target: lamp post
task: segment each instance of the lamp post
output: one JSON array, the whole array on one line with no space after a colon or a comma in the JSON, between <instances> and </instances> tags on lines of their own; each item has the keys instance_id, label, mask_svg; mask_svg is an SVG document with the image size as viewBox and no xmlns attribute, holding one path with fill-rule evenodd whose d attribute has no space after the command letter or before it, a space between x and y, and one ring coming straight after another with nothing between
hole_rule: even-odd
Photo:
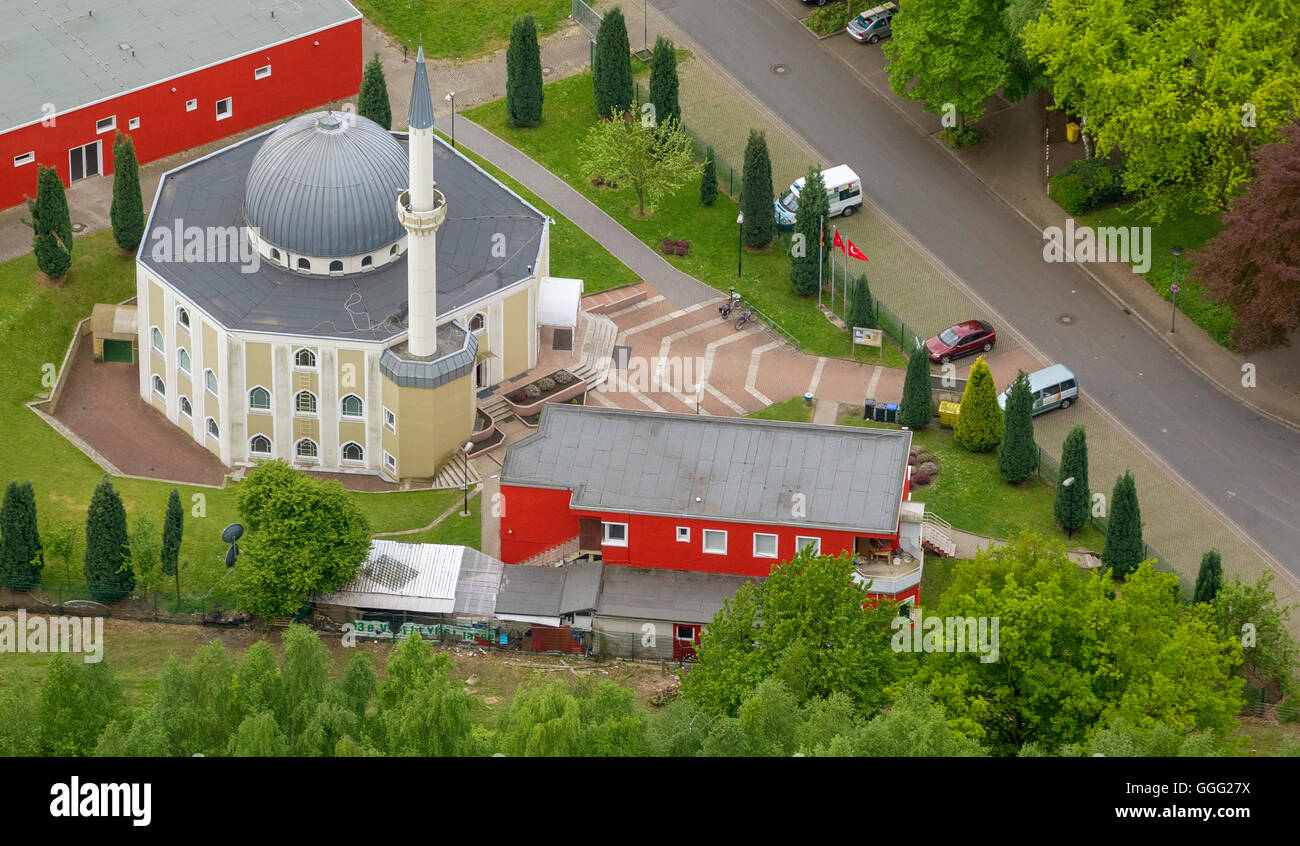
<instances>
[{"instance_id":1,"label":"lamp post","mask_svg":"<svg viewBox=\"0 0 1300 846\"><path fill-rule=\"evenodd\" d=\"M700 415L700 405L704 388L702 383L696 385L695 395L696 405L696 414Z\"/></svg>"},{"instance_id":2,"label":"lamp post","mask_svg":"<svg viewBox=\"0 0 1300 846\"><path fill-rule=\"evenodd\" d=\"M445 101L450 103L452 108L451 121L451 132L450 134L452 147L455 148L454 126L455 120L455 91L448 93L444 98Z\"/></svg>"},{"instance_id":3,"label":"lamp post","mask_svg":"<svg viewBox=\"0 0 1300 846\"><path fill-rule=\"evenodd\" d=\"M1075 477L1069 477L1061 481L1062 487L1067 488L1071 487L1075 482ZM1068 538L1072 539L1073 529L1068 529Z\"/></svg>"},{"instance_id":4,"label":"lamp post","mask_svg":"<svg viewBox=\"0 0 1300 846\"><path fill-rule=\"evenodd\" d=\"M465 517L471 516L468 504L468 499L470 479L470 468L468 460L468 456L473 448L473 441L468 441L462 446L461 451L464 468L465 481L464 494L464 509L460 516Z\"/></svg>"},{"instance_id":5,"label":"lamp post","mask_svg":"<svg viewBox=\"0 0 1300 846\"><path fill-rule=\"evenodd\" d=\"M1176 298L1179 291L1178 278L1179 260L1183 252L1183 247L1178 245L1172 246L1172 253L1174 257L1174 281L1170 288L1172 296L1171 323L1171 333L1175 333L1176 310Z\"/></svg>"},{"instance_id":6,"label":"lamp post","mask_svg":"<svg viewBox=\"0 0 1300 846\"><path fill-rule=\"evenodd\" d=\"M743 226L744 216L743 211L738 214L737 221L739 231L738 236L738 271L737 278L741 278L741 272L743 256Z\"/></svg>"}]
</instances>

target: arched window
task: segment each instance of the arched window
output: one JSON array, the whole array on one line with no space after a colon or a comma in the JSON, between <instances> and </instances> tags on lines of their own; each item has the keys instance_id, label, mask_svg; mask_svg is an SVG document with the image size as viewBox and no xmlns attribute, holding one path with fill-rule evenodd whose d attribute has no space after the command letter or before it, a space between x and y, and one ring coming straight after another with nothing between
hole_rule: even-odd
<instances>
[{"instance_id":1,"label":"arched window","mask_svg":"<svg viewBox=\"0 0 1300 846\"><path fill-rule=\"evenodd\" d=\"M219 396L217 377L212 369L207 369L205 372L205 386L207 390L215 396Z\"/></svg>"},{"instance_id":2,"label":"arched window","mask_svg":"<svg viewBox=\"0 0 1300 846\"><path fill-rule=\"evenodd\" d=\"M177 312L177 322L179 324L187 329L190 327L190 319L187 310L183 307L178 307Z\"/></svg>"},{"instance_id":3,"label":"arched window","mask_svg":"<svg viewBox=\"0 0 1300 846\"><path fill-rule=\"evenodd\" d=\"M373 257L369 255L362 257L361 266L364 267L368 267L373 265Z\"/></svg>"},{"instance_id":4,"label":"arched window","mask_svg":"<svg viewBox=\"0 0 1300 846\"><path fill-rule=\"evenodd\" d=\"M295 408L297 412L302 413L314 414L317 410L317 398L311 391L302 391L295 395Z\"/></svg>"},{"instance_id":5,"label":"arched window","mask_svg":"<svg viewBox=\"0 0 1300 846\"><path fill-rule=\"evenodd\" d=\"M192 417L192 407L189 398L185 396L180 396L178 400L179 410L180 414L186 417Z\"/></svg>"},{"instance_id":6,"label":"arched window","mask_svg":"<svg viewBox=\"0 0 1300 846\"><path fill-rule=\"evenodd\" d=\"M165 351L164 337L162 331L157 327L151 327L151 341L153 348L161 353Z\"/></svg>"},{"instance_id":7,"label":"arched window","mask_svg":"<svg viewBox=\"0 0 1300 846\"><path fill-rule=\"evenodd\" d=\"M217 423L214 418L208 417L206 420L206 430L209 435L215 438L219 438L219 428Z\"/></svg>"},{"instance_id":8,"label":"arched window","mask_svg":"<svg viewBox=\"0 0 1300 846\"><path fill-rule=\"evenodd\" d=\"M297 442L295 450L297 456L301 458L315 458L317 455L317 446L315 442L305 438Z\"/></svg>"},{"instance_id":9,"label":"arched window","mask_svg":"<svg viewBox=\"0 0 1300 846\"><path fill-rule=\"evenodd\" d=\"M250 442L250 453L257 455L270 455L272 451L271 440L264 435L258 434L253 437Z\"/></svg>"},{"instance_id":10,"label":"arched window","mask_svg":"<svg viewBox=\"0 0 1300 846\"><path fill-rule=\"evenodd\" d=\"M305 270L310 271L311 267L309 260L300 257L297 262L297 268L300 270Z\"/></svg>"},{"instance_id":11,"label":"arched window","mask_svg":"<svg viewBox=\"0 0 1300 846\"><path fill-rule=\"evenodd\" d=\"M363 417L363 402L361 398L353 394L345 396L342 400L342 415L346 417Z\"/></svg>"},{"instance_id":12,"label":"arched window","mask_svg":"<svg viewBox=\"0 0 1300 846\"><path fill-rule=\"evenodd\" d=\"M340 260L332 260L329 265L329 272L343 272L343 262Z\"/></svg>"},{"instance_id":13,"label":"arched window","mask_svg":"<svg viewBox=\"0 0 1300 846\"><path fill-rule=\"evenodd\" d=\"M486 330L486 315L482 312L478 312L471 317L468 324L469 331L476 333Z\"/></svg>"},{"instance_id":14,"label":"arched window","mask_svg":"<svg viewBox=\"0 0 1300 846\"><path fill-rule=\"evenodd\" d=\"M362 447L358 444L354 442L349 442L342 447L342 457L344 461L362 462L364 459L364 452Z\"/></svg>"},{"instance_id":15,"label":"arched window","mask_svg":"<svg viewBox=\"0 0 1300 846\"><path fill-rule=\"evenodd\" d=\"M251 390L249 396L249 405L251 409L262 410L269 410L271 406L270 403L270 393L265 388L258 386Z\"/></svg>"},{"instance_id":16,"label":"arched window","mask_svg":"<svg viewBox=\"0 0 1300 846\"><path fill-rule=\"evenodd\" d=\"M279 249L271 248L270 255L273 261L277 262L281 262L281 255Z\"/></svg>"},{"instance_id":17,"label":"arched window","mask_svg":"<svg viewBox=\"0 0 1300 846\"><path fill-rule=\"evenodd\" d=\"M316 365L316 356L311 350L305 349L300 349L295 354L295 366L302 368L314 368Z\"/></svg>"},{"instance_id":18,"label":"arched window","mask_svg":"<svg viewBox=\"0 0 1300 846\"><path fill-rule=\"evenodd\" d=\"M153 391L161 396L165 396L166 392L164 380L160 376L155 374L152 378L152 385Z\"/></svg>"},{"instance_id":19,"label":"arched window","mask_svg":"<svg viewBox=\"0 0 1300 846\"><path fill-rule=\"evenodd\" d=\"M398 246L399 245L395 244L390 247L389 256L396 256L398 251Z\"/></svg>"},{"instance_id":20,"label":"arched window","mask_svg":"<svg viewBox=\"0 0 1300 846\"><path fill-rule=\"evenodd\" d=\"M183 348L178 348L178 365L181 371L187 374L191 373L191 359L187 351Z\"/></svg>"}]
</instances>

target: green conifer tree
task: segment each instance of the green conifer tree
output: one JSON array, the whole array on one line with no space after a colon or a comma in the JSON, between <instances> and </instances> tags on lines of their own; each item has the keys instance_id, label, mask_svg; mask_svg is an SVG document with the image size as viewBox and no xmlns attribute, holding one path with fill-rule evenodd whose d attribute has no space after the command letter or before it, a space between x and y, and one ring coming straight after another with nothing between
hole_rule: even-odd
<instances>
[{"instance_id":1,"label":"green conifer tree","mask_svg":"<svg viewBox=\"0 0 1300 846\"><path fill-rule=\"evenodd\" d=\"M795 216L794 230L795 236L791 240L791 283L796 293L806 296L816 293L821 277L819 263L825 261L825 251L819 249L819 242L822 235L821 227L829 214L829 202L819 166L814 165L809 167L805 177L805 186L801 193ZM868 302L868 310L874 313ZM865 326L870 324L856 324Z\"/></svg>"},{"instance_id":2,"label":"green conifer tree","mask_svg":"<svg viewBox=\"0 0 1300 846\"><path fill-rule=\"evenodd\" d=\"M163 574L175 577L177 603L180 602L179 572L180 568L178 558L183 536L184 513L178 491L173 488L170 493L164 523L161 550L161 563Z\"/></svg>"},{"instance_id":3,"label":"green conifer tree","mask_svg":"<svg viewBox=\"0 0 1300 846\"><path fill-rule=\"evenodd\" d=\"M55 168L40 166L36 199L29 199L27 205L31 220L25 221L33 230L33 250L38 268L52 280L63 279L70 268L73 242L70 215L64 188Z\"/></svg>"},{"instance_id":4,"label":"green conifer tree","mask_svg":"<svg viewBox=\"0 0 1300 846\"><path fill-rule=\"evenodd\" d=\"M1039 467L1039 451L1035 441L1032 417L1033 398L1029 388L1028 375L1022 370L1008 390L1006 404L1004 435L998 451L998 468L1004 480L1013 485L1018 485L1030 478Z\"/></svg>"},{"instance_id":5,"label":"green conifer tree","mask_svg":"<svg viewBox=\"0 0 1300 846\"><path fill-rule=\"evenodd\" d=\"M612 112L623 113L631 108L634 94L631 67L631 56L625 20L620 8L616 7L603 17L597 34L592 67L595 107L598 115L606 119Z\"/></svg>"},{"instance_id":6,"label":"green conifer tree","mask_svg":"<svg viewBox=\"0 0 1300 846\"><path fill-rule=\"evenodd\" d=\"M123 251L135 251L139 246L144 230L145 220L137 160L131 138L119 132L115 137L113 153L114 161L114 173L113 194L110 211L110 218L114 240Z\"/></svg>"},{"instance_id":7,"label":"green conifer tree","mask_svg":"<svg viewBox=\"0 0 1300 846\"><path fill-rule=\"evenodd\" d=\"M379 54L376 52L371 60L367 62L363 70L363 75L358 98L358 114L375 122L386 130L391 129L392 119L391 106L385 76Z\"/></svg>"},{"instance_id":8,"label":"green conifer tree","mask_svg":"<svg viewBox=\"0 0 1300 846\"><path fill-rule=\"evenodd\" d=\"M1220 553L1216 550L1211 550L1203 554L1194 589L1193 602L1213 603L1222 585L1223 577Z\"/></svg>"},{"instance_id":9,"label":"green conifer tree","mask_svg":"<svg viewBox=\"0 0 1300 846\"><path fill-rule=\"evenodd\" d=\"M1118 578L1124 578L1144 560L1145 548L1142 536L1142 522L1134 479L1131 472L1127 471L1118 478L1113 489L1108 516L1106 540L1102 555L1102 561Z\"/></svg>"},{"instance_id":10,"label":"green conifer tree","mask_svg":"<svg viewBox=\"0 0 1300 846\"><path fill-rule=\"evenodd\" d=\"M1070 537L1088 522L1091 499L1088 476L1088 456L1085 427L1077 424L1068 434L1063 444L1054 507L1054 515L1057 525L1066 530Z\"/></svg>"},{"instance_id":11,"label":"green conifer tree","mask_svg":"<svg viewBox=\"0 0 1300 846\"><path fill-rule=\"evenodd\" d=\"M749 247L760 248L768 246L774 238L776 229L770 158L764 134L757 130L751 130L745 147L741 209L745 219L742 226L744 244Z\"/></svg>"},{"instance_id":12,"label":"green conifer tree","mask_svg":"<svg viewBox=\"0 0 1300 846\"><path fill-rule=\"evenodd\" d=\"M681 122L681 112L678 97L679 82L677 72L675 48L672 41L661 35L656 38L652 56L649 89L649 102L654 105L656 121L663 122L671 119Z\"/></svg>"},{"instance_id":13,"label":"green conifer tree","mask_svg":"<svg viewBox=\"0 0 1300 846\"><path fill-rule=\"evenodd\" d=\"M718 194L718 188L716 172L716 167L713 148L709 146L706 151L700 186L700 200L703 205L710 206L715 202Z\"/></svg>"},{"instance_id":14,"label":"green conifer tree","mask_svg":"<svg viewBox=\"0 0 1300 846\"><path fill-rule=\"evenodd\" d=\"M973 366L963 393L958 420L954 430L954 440L961 446L971 452L991 452L1001 442L1004 424L1004 415L998 404L994 381L984 357L980 356Z\"/></svg>"},{"instance_id":15,"label":"green conifer tree","mask_svg":"<svg viewBox=\"0 0 1300 846\"><path fill-rule=\"evenodd\" d=\"M928 352L923 345L916 345L909 358L903 390L902 405L899 411L899 423L913 429L922 429L930 423L933 417L931 374Z\"/></svg>"},{"instance_id":16,"label":"green conifer tree","mask_svg":"<svg viewBox=\"0 0 1300 846\"><path fill-rule=\"evenodd\" d=\"M102 603L112 603L127 597L133 591L135 582L129 559L129 545L126 516L122 501L108 477L104 476L95 489L87 514L86 529L86 548L84 570L87 587L94 599Z\"/></svg>"},{"instance_id":17,"label":"green conifer tree","mask_svg":"<svg viewBox=\"0 0 1300 846\"><path fill-rule=\"evenodd\" d=\"M0 582L12 591L27 591L39 585L44 564L43 548L38 529L36 506L32 485L28 482L10 481L6 487L0 512Z\"/></svg>"},{"instance_id":18,"label":"green conifer tree","mask_svg":"<svg viewBox=\"0 0 1300 846\"><path fill-rule=\"evenodd\" d=\"M517 127L534 127L542 120L543 86L542 72L536 26L532 14L515 18L507 54L507 117L510 125Z\"/></svg>"}]
</instances>

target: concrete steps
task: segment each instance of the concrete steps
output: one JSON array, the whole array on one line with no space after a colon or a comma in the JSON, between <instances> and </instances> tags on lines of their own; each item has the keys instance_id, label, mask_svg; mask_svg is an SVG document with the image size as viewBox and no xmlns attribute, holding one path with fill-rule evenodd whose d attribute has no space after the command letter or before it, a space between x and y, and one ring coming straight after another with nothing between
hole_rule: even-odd
<instances>
[{"instance_id":1,"label":"concrete steps","mask_svg":"<svg viewBox=\"0 0 1300 846\"><path fill-rule=\"evenodd\" d=\"M432 487L436 489L463 489L467 483L472 487L480 483L483 479L474 468L472 463L468 465L468 478L466 474L466 463L458 456L453 456L433 479Z\"/></svg>"},{"instance_id":2,"label":"concrete steps","mask_svg":"<svg viewBox=\"0 0 1300 846\"><path fill-rule=\"evenodd\" d=\"M618 333L618 327L613 320L602 314L587 312L586 317L588 322L581 352L580 363L571 370L579 379L585 380L589 391L594 389L605 382L612 364L612 357Z\"/></svg>"}]
</instances>

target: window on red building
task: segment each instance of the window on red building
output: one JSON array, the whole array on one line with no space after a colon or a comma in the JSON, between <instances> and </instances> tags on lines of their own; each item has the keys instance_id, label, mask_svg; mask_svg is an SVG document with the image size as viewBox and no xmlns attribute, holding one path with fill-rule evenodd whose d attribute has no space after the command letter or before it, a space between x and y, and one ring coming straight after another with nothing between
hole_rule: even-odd
<instances>
[{"instance_id":1,"label":"window on red building","mask_svg":"<svg viewBox=\"0 0 1300 846\"><path fill-rule=\"evenodd\" d=\"M612 523L606 522L602 523L603 531L603 545L614 546L627 546L627 532L628 526L624 523Z\"/></svg>"},{"instance_id":2,"label":"window on red building","mask_svg":"<svg viewBox=\"0 0 1300 846\"><path fill-rule=\"evenodd\" d=\"M753 551L754 557L765 558L774 558L778 557L778 536L775 534L761 533L754 533L754 547Z\"/></svg>"},{"instance_id":3,"label":"window on red building","mask_svg":"<svg viewBox=\"0 0 1300 846\"><path fill-rule=\"evenodd\" d=\"M726 554L727 548L727 531L719 530L703 529L703 552L711 554Z\"/></svg>"}]
</instances>

